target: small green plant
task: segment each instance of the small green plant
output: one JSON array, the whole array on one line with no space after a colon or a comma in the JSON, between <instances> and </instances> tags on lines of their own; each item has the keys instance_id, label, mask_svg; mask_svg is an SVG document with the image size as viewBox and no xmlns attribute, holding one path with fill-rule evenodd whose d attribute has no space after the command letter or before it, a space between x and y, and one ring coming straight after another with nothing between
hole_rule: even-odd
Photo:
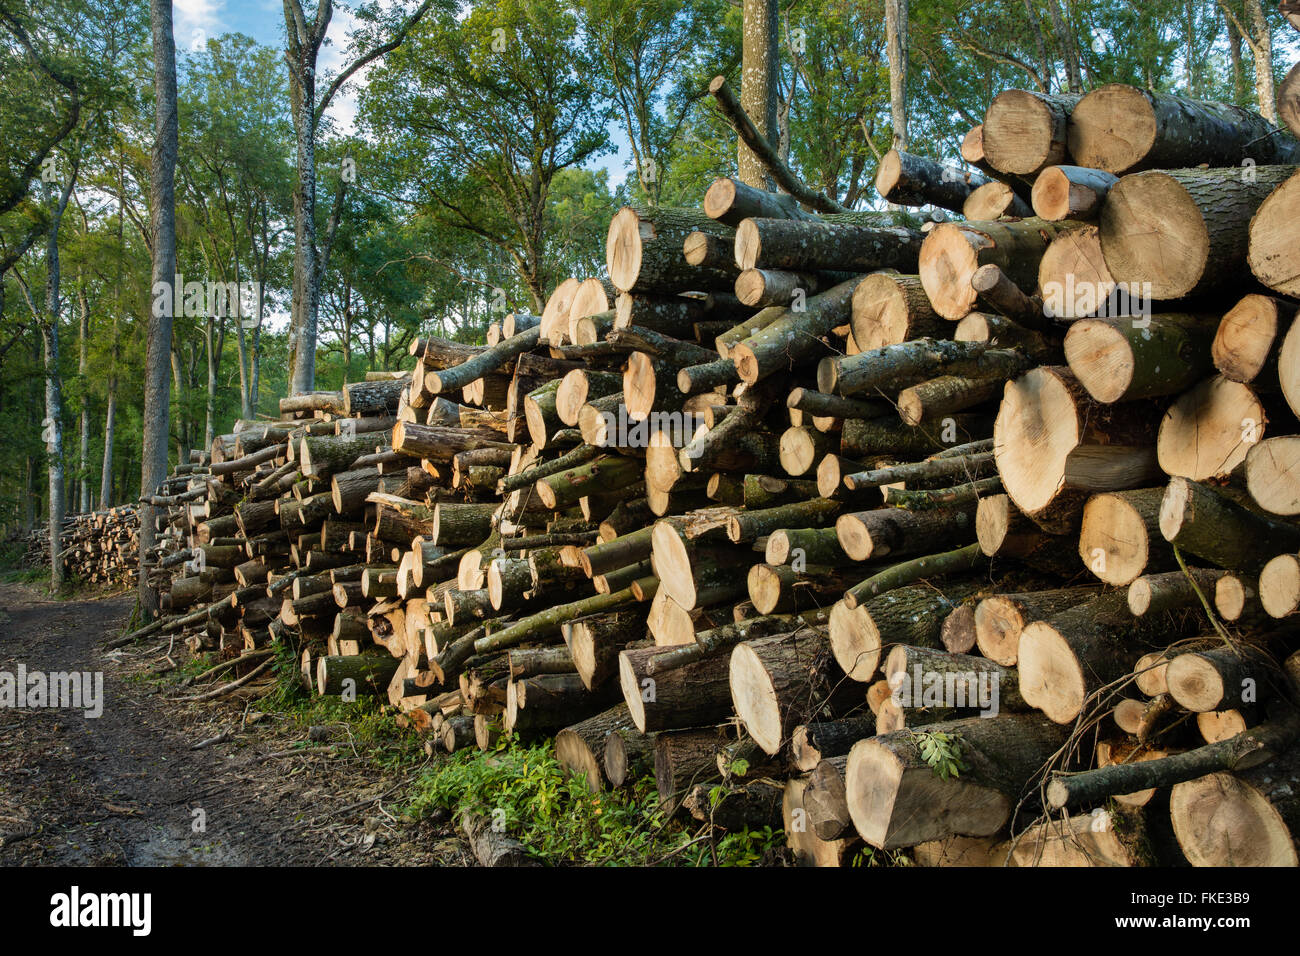
<instances>
[{"instance_id":1,"label":"small green plant","mask_svg":"<svg viewBox=\"0 0 1300 956\"><path fill-rule=\"evenodd\" d=\"M969 769L962 757L962 746L960 736L941 732L914 731L913 735L916 741L921 758L931 767L941 780L958 777L960 772Z\"/></svg>"},{"instance_id":2,"label":"small green plant","mask_svg":"<svg viewBox=\"0 0 1300 956\"><path fill-rule=\"evenodd\" d=\"M652 778L641 778L624 790L592 793L582 777L568 773L556 760L549 742L527 748L504 737L491 753L457 752L423 775L414 786L405 812L417 820L435 810L446 810L458 819L469 813L489 819L515 837L542 860L559 865L607 865L640 866L666 864L692 866L717 865L744 866L756 864L771 845L783 842L782 831L745 831L724 836L713 846L689 831L662 808Z\"/></svg>"},{"instance_id":3,"label":"small green plant","mask_svg":"<svg viewBox=\"0 0 1300 956\"><path fill-rule=\"evenodd\" d=\"M879 850L870 846L864 846L851 857L850 867L910 867L914 865L912 860L903 850Z\"/></svg>"}]
</instances>

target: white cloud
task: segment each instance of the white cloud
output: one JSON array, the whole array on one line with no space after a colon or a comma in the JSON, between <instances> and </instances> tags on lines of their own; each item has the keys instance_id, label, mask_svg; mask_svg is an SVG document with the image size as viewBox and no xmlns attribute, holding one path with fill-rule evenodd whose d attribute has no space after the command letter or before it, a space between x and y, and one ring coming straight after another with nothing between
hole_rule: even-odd
<instances>
[{"instance_id":1,"label":"white cloud","mask_svg":"<svg viewBox=\"0 0 1300 956\"><path fill-rule=\"evenodd\" d=\"M222 17L222 11L225 5L224 0L173 0L173 30L179 52L194 52L200 49L206 44L207 40L224 32Z\"/></svg>"}]
</instances>

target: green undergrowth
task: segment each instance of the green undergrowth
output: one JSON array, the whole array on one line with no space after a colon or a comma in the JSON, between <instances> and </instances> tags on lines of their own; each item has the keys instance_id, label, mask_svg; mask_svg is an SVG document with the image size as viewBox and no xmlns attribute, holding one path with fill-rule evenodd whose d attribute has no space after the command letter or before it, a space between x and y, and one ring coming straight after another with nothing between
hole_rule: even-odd
<instances>
[{"instance_id":1,"label":"green undergrowth","mask_svg":"<svg viewBox=\"0 0 1300 956\"><path fill-rule=\"evenodd\" d=\"M784 844L782 831L767 829L729 834L692 831L661 808L652 778L641 778L625 790L591 793L582 777L567 773L556 760L550 741L527 747L504 739L491 752L461 751L444 759L424 773L412 788L406 813L417 819L438 810L450 812L457 821L468 813L486 819L520 841L537 858L552 865L695 866L744 866L759 864L768 852Z\"/></svg>"},{"instance_id":2,"label":"green undergrowth","mask_svg":"<svg viewBox=\"0 0 1300 956\"><path fill-rule=\"evenodd\" d=\"M38 585L45 589L49 589L50 575L48 568L9 568L0 572L0 581L7 583L18 583Z\"/></svg>"},{"instance_id":3,"label":"green undergrowth","mask_svg":"<svg viewBox=\"0 0 1300 956\"><path fill-rule=\"evenodd\" d=\"M301 682L297 650L292 645L276 644L273 668L276 679L274 689L259 701L259 709L285 717L304 732L312 726L331 728L331 742L364 755L374 764L383 768L402 769L416 765L426 759L419 747L412 746L411 736L395 726L391 713L386 712L381 698L363 694L352 702L336 696L318 696L310 693ZM305 741L303 747L316 746Z\"/></svg>"},{"instance_id":4,"label":"green undergrowth","mask_svg":"<svg viewBox=\"0 0 1300 956\"><path fill-rule=\"evenodd\" d=\"M305 739L308 726L331 727L331 741L381 767L409 774L423 763L398 811L412 820L448 813L457 824L466 813L480 816L500 826L542 862L553 865L696 866L754 866L767 861L785 843L783 832L771 828L727 834L669 814L661 807L652 776L642 778L626 789L591 793L582 778L566 772L555 759L553 740L525 746L506 737L489 753L471 749L430 759L424 755L421 736L396 727L393 714L380 697L364 696L353 702L310 694L301 684L297 654L293 646L278 646L273 667L277 679L273 691L259 700L258 709L283 716L303 731L303 748L320 746Z\"/></svg>"}]
</instances>

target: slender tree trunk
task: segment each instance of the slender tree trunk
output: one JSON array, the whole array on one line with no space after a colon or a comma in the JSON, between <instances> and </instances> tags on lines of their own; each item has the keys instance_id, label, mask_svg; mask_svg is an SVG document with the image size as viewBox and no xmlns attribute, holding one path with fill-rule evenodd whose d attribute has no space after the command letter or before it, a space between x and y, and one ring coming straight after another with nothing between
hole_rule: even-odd
<instances>
[{"instance_id":1,"label":"slender tree trunk","mask_svg":"<svg viewBox=\"0 0 1300 956\"><path fill-rule=\"evenodd\" d=\"M1040 19L1032 0L1024 0L1026 15L1032 29L1038 55L1040 76L1039 80L1040 92L1051 93L1052 68Z\"/></svg>"},{"instance_id":2,"label":"slender tree trunk","mask_svg":"<svg viewBox=\"0 0 1300 956\"><path fill-rule=\"evenodd\" d=\"M107 387L107 406L105 415L104 450L100 481L100 507L108 507L115 500L113 492L114 443L117 404L118 370L120 366L120 308L113 308L113 315L110 363ZM124 187L124 164L119 153L118 173L119 197L117 216L117 229L118 251L116 268L117 276L117 288L121 288L125 254L124 239L124 211L122 198L125 194Z\"/></svg>"},{"instance_id":3,"label":"slender tree trunk","mask_svg":"<svg viewBox=\"0 0 1300 956\"><path fill-rule=\"evenodd\" d=\"M24 496L24 532L30 532L35 525L36 519L36 504L35 481L36 466L35 459L30 455L25 458Z\"/></svg>"},{"instance_id":4,"label":"slender tree trunk","mask_svg":"<svg viewBox=\"0 0 1300 956\"><path fill-rule=\"evenodd\" d=\"M1261 0L1245 0L1244 6L1249 28L1253 34L1251 45L1254 56L1256 79L1256 95L1260 114L1270 121L1276 124L1278 120L1273 72L1272 39L1271 29L1263 11Z\"/></svg>"},{"instance_id":5,"label":"slender tree trunk","mask_svg":"<svg viewBox=\"0 0 1300 956\"><path fill-rule=\"evenodd\" d=\"M1048 9L1053 23L1053 27L1062 50L1062 57L1065 66L1069 91L1073 93L1083 93L1083 87L1078 56L1078 51L1073 32L1061 8L1059 0L1048 0Z\"/></svg>"},{"instance_id":6,"label":"slender tree trunk","mask_svg":"<svg viewBox=\"0 0 1300 956\"><path fill-rule=\"evenodd\" d=\"M47 445L49 508L49 532L52 587L57 588L64 582L63 564L61 558L61 531L65 510L65 480L63 455L62 392L59 332L60 306L60 260L58 246L58 235L62 217L72 192L76 174L75 166L60 197L52 202L46 248L46 297L44 319L40 322L43 348L45 387L45 416L44 429Z\"/></svg>"},{"instance_id":7,"label":"slender tree trunk","mask_svg":"<svg viewBox=\"0 0 1300 956\"><path fill-rule=\"evenodd\" d=\"M1242 51L1242 37L1233 19L1225 15L1224 19L1228 37L1228 46L1233 88L1233 102L1239 105L1244 101L1246 94L1245 78Z\"/></svg>"},{"instance_id":8,"label":"slender tree trunk","mask_svg":"<svg viewBox=\"0 0 1300 956\"><path fill-rule=\"evenodd\" d=\"M294 193L295 247L290 334L290 395L302 394L314 389L319 287L315 218L316 192L315 48L301 50L298 61L290 65L292 113L296 136L297 178Z\"/></svg>"},{"instance_id":9,"label":"slender tree trunk","mask_svg":"<svg viewBox=\"0 0 1300 956\"><path fill-rule=\"evenodd\" d=\"M178 420L176 433L178 461L184 462L188 455L190 431L188 393L183 366L183 359L178 344L173 340L170 359L172 376L172 387L176 394L178 410Z\"/></svg>"},{"instance_id":10,"label":"slender tree trunk","mask_svg":"<svg viewBox=\"0 0 1300 956\"><path fill-rule=\"evenodd\" d=\"M113 452L117 405L117 383L116 374L109 377L107 392L107 406L105 415L104 438L104 452L101 472L100 495L99 503L101 508L110 507L112 502Z\"/></svg>"},{"instance_id":11,"label":"slender tree trunk","mask_svg":"<svg viewBox=\"0 0 1300 956\"><path fill-rule=\"evenodd\" d=\"M177 82L171 0L150 0L154 64L155 108L155 141L153 145L150 184L151 233L153 238L152 277L156 294L159 286L170 289L176 272L174 178L178 147ZM151 309L147 338L141 472L141 494L153 492L166 476L170 393L167 365L172 343L172 315L169 295L167 307ZM158 596L149 583L145 562L156 541L154 506L145 504L140 509L141 521L138 550L140 565L138 585L141 611L146 619L152 619L158 611Z\"/></svg>"},{"instance_id":12,"label":"slender tree trunk","mask_svg":"<svg viewBox=\"0 0 1300 956\"><path fill-rule=\"evenodd\" d=\"M893 127L893 148L906 152L909 142L907 96L906 92L908 68L908 25L909 21L908 0L885 0L886 39L889 59L891 115Z\"/></svg>"},{"instance_id":13,"label":"slender tree trunk","mask_svg":"<svg viewBox=\"0 0 1300 956\"><path fill-rule=\"evenodd\" d=\"M240 418L249 419L254 418L250 400L250 391L247 342L244 325L246 320L243 309L243 298L240 294L235 301L235 325L237 337L240 389ZM238 256L235 260L235 270L236 287L238 288L241 275L239 267Z\"/></svg>"},{"instance_id":14,"label":"slender tree trunk","mask_svg":"<svg viewBox=\"0 0 1300 956\"><path fill-rule=\"evenodd\" d=\"M205 325L205 345L207 380L205 408L205 417L204 448L211 448L215 435L216 393L218 372L217 365L219 357L216 345L215 317L208 315Z\"/></svg>"},{"instance_id":15,"label":"slender tree trunk","mask_svg":"<svg viewBox=\"0 0 1300 956\"><path fill-rule=\"evenodd\" d=\"M777 102L779 59L778 34L778 0L743 0L743 27L741 105L761 134L769 139L777 130ZM738 146L738 178L745 184L775 192L775 185L763 165L741 141Z\"/></svg>"},{"instance_id":16,"label":"slender tree trunk","mask_svg":"<svg viewBox=\"0 0 1300 956\"><path fill-rule=\"evenodd\" d=\"M92 500L89 467L90 433L91 433L88 379L88 345L90 333L90 320L88 298L79 276L78 293L80 326L79 331L79 365L78 370L81 393L80 436L79 460L78 467L79 509L82 513L92 511Z\"/></svg>"},{"instance_id":17,"label":"slender tree trunk","mask_svg":"<svg viewBox=\"0 0 1300 956\"><path fill-rule=\"evenodd\" d=\"M257 285L257 304L256 325L253 331L251 349L250 417L255 416L259 401L260 381L260 336L265 306L265 287L269 254L269 238L263 229L263 244L258 263Z\"/></svg>"},{"instance_id":18,"label":"slender tree trunk","mask_svg":"<svg viewBox=\"0 0 1300 956\"><path fill-rule=\"evenodd\" d=\"M342 347L343 355L343 383L348 384L351 367L351 349L352 327L354 318L352 309L351 296L352 291L350 282L345 281L344 286Z\"/></svg>"},{"instance_id":19,"label":"slender tree trunk","mask_svg":"<svg viewBox=\"0 0 1300 956\"><path fill-rule=\"evenodd\" d=\"M53 258L52 268L56 270L52 280L46 283L51 295L47 297L48 323L41 323L45 378L45 397L48 473L49 511L48 516L51 559L51 583L53 588L59 588L64 581L63 564L61 558L61 528L65 510L62 423L62 396L59 372L59 338L57 307L57 252L46 258ZM57 242L57 226L51 225L51 243L53 247Z\"/></svg>"}]
</instances>

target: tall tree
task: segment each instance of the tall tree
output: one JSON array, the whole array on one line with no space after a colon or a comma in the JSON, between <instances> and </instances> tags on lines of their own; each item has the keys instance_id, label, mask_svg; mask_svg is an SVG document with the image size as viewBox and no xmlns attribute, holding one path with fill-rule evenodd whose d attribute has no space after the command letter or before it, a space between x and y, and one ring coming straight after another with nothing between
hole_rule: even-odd
<instances>
[{"instance_id":1,"label":"tall tree","mask_svg":"<svg viewBox=\"0 0 1300 956\"><path fill-rule=\"evenodd\" d=\"M150 223L154 304L149 313L145 377L141 478L141 495L151 494L166 476L168 460L168 434L170 394L169 363L172 347L172 289L176 273L176 233L174 181L178 150L177 79L173 21L172 0L150 0L154 71L155 117L150 184ZM151 620L158 611L158 598L146 570L147 558L156 540L155 509L146 503L141 509L138 589L142 614Z\"/></svg>"},{"instance_id":2,"label":"tall tree","mask_svg":"<svg viewBox=\"0 0 1300 956\"><path fill-rule=\"evenodd\" d=\"M313 390L321 275L328 262L328 245L318 247L316 226L317 138L325 112L336 93L358 70L401 46L411 28L423 18L434 0L423 0L413 13L396 24L381 21L371 14L369 36L362 30L360 52L328 83L322 93L317 94L317 60L333 15L333 0L319 0L314 15L309 21L301 0L283 0L287 37L286 60L289 68L291 114L295 132L297 177L294 195L295 252L292 305L290 327L291 395ZM392 33L388 40L379 43L376 36Z\"/></svg>"},{"instance_id":3,"label":"tall tree","mask_svg":"<svg viewBox=\"0 0 1300 956\"><path fill-rule=\"evenodd\" d=\"M47 437L49 513L48 518L51 561L51 583L54 588L60 587L64 579L61 532L65 513L63 447L63 410L59 326L61 307L61 279L59 249L59 228L76 180L78 167L75 159L67 181L61 193L52 188L47 189L50 205L45 257L46 273L45 310L40 325L44 357L45 389L45 433Z\"/></svg>"},{"instance_id":4,"label":"tall tree","mask_svg":"<svg viewBox=\"0 0 1300 956\"><path fill-rule=\"evenodd\" d=\"M1047 5L1064 63L1068 90L1072 93L1083 93L1083 84L1079 56L1078 42L1072 25L1060 4L1060 0L1047 0Z\"/></svg>"},{"instance_id":5,"label":"tall tree","mask_svg":"<svg viewBox=\"0 0 1300 956\"><path fill-rule=\"evenodd\" d=\"M1254 64L1257 108L1262 116L1274 123L1278 122L1275 85L1273 71L1272 32L1260 0L1243 0L1240 8L1245 20L1244 24L1230 4L1224 0L1217 0L1219 6L1230 23L1245 41L1251 51Z\"/></svg>"},{"instance_id":6,"label":"tall tree","mask_svg":"<svg viewBox=\"0 0 1300 956\"><path fill-rule=\"evenodd\" d=\"M885 0L886 41L889 59L891 116L893 129L893 148L906 151L909 145L907 99L909 0Z\"/></svg>"},{"instance_id":7,"label":"tall tree","mask_svg":"<svg viewBox=\"0 0 1300 956\"><path fill-rule=\"evenodd\" d=\"M740 102L760 134L770 139L778 132L777 118L780 59L778 36L778 0L743 0L742 72ZM775 192L775 183L758 157L742 142L738 140L738 177L743 183Z\"/></svg>"}]
</instances>

